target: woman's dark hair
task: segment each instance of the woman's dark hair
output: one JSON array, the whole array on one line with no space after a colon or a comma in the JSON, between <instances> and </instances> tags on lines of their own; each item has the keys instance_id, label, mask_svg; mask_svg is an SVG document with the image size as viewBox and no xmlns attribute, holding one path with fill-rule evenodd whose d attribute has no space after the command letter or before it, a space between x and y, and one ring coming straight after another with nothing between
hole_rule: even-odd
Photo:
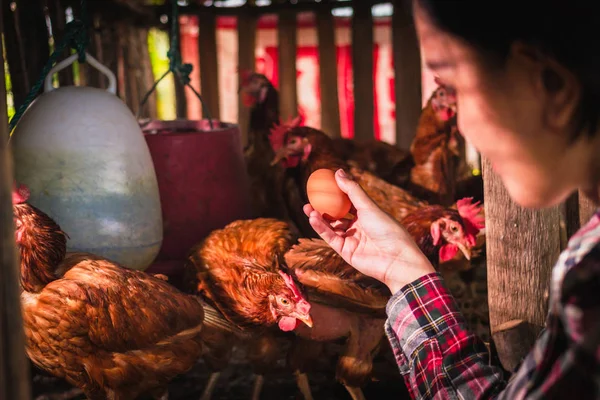
<instances>
[{"instance_id":1,"label":"woman's dark hair","mask_svg":"<svg viewBox=\"0 0 600 400\"><path fill-rule=\"evenodd\" d=\"M511 45L516 42L522 42L535 48L543 56L551 58L571 71L578 79L582 87L582 97L575 126L577 135L584 132L594 134L597 130L600 118L600 0L552 0L540 1L524 0L520 1L476 0L415 0L419 8L424 11L438 28L463 39L479 50L491 64L501 66L508 56Z\"/></svg>"}]
</instances>

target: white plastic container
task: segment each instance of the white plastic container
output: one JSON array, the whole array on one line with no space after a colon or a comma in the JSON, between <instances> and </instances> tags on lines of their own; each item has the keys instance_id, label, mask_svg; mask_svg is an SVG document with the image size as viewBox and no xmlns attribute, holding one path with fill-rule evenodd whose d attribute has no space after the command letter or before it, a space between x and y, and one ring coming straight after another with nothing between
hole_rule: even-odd
<instances>
[{"instance_id":1,"label":"white plastic container","mask_svg":"<svg viewBox=\"0 0 600 400\"><path fill-rule=\"evenodd\" d=\"M16 181L30 187L31 195L29 202L51 216L70 237L67 251L84 251L108 258L130 268L144 270L153 262L161 246L163 235L160 199L155 171L148 147L138 123L128 108L116 95L116 79L113 73L87 54L87 62L108 76L110 85L107 90L89 87L70 86L53 89L51 79L53 74L73 62L77 58L75 54L55 66L45 79L45 92L33 102L18 123L10 141L14 158Z\"/></svg>"}]
</instances>

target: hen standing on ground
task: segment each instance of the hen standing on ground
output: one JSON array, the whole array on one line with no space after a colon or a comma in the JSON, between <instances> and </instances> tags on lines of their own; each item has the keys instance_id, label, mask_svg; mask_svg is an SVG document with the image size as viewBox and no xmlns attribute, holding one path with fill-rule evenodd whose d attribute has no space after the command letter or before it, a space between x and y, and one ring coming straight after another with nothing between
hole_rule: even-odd
<instances>
[{"instance_id":1,"label":"hen standing on ground","mask_svg":"<svg viewBox=\"0 0 600 400\"><path fill-rule=\"evenodd\" d=\"M234 221L222 229L214 231L203 241L192 249L185 268L195 291L223 315L226 320L247 336L228 334L220 338L215 336L210 345L211 349L210 356L213 367L211 382L215 380L219 372L227 363L230 355L228 351L234 344L240 344L248 350L248 357L257 375L252 398L258 400L265 375L271 370L281 351L278 339L282 332L291 332L303 324L313 326L310 314L311 306L305 298L299 286L280 261L293 243L293 238L287 223L274 219L260 218L253 220ZM306 380L305 376L298 376L299 385Z\"/></svg>"},{"instance_id":2,"label":"hen standing on ground","mask_svg":"<svg viewBox=\"0 0 600 400\"><path fill-rule=\"evenodd\" d=\"M191 368L201 356L201 334L203 319L203 309L197 298L183 294L162 280L141 272L123 268L112 262L90 254L80 253L66 254L66 235L54 221L41 211L27 203L28 191L23 187L13 192L13 210L16 226L15 238L19 248L22 292L21 297L27 354L36 366L66 380L83 391L89 399L133 399L142 394L150 394L156 398L167 399L167 382Z\"/></svg>"}]
</instances>

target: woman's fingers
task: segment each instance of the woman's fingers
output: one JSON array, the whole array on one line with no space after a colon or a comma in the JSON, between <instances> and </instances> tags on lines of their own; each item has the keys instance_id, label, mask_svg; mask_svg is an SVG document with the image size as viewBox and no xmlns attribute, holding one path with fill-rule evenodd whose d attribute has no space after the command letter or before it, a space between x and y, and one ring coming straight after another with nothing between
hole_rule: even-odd
<instances>
[{"instance_id":1,"label":"woman's fingers","mask_svg":"<svg viewBox=\"0 0 600 400\"><path fill-rule=\"evenodd\" d=\"M307 217L310 216L311 212L314 211L313 207L308 203L303 206L303 210L305 214Z\"/></svg>"},{"instance_id":2,"label":"woman's fingers","mask_svg":"<svg viewBox=\"0 0 600 400\"><path fill-rule=\"evenodd\" d=\"M318 212L314 211L309 214L309 222L317 234L335 250L339 253L343 247L344 239L334 231L330 224L326 222Z\"/></svg>"},{"instance_id":3,"label":"woman's fingers","mask_svg":"<svg viewBox=\"0 0 600 400\"><path fill-rule=\"evenodd\" d=\"M347 194L354 207L357 209L371 208L376 205L374 203L360 186L358 183L350 179L342 169L341 169L336 172L335 176L337 183L339 187L343 192Z\"/></svg>"}]
</instances>

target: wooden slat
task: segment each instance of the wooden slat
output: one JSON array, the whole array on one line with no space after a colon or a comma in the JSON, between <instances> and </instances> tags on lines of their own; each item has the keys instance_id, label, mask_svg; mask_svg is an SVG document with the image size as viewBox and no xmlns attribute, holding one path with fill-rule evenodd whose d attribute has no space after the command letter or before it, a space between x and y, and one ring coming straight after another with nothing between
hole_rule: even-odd
<instances>
[{"instance_id":1,"label":"wooden slat","mask_svg":"<svg viewBox=\"0 0 600 400\"><path fill-rule=\"evenodd\" d=\"M144 27L137 29L137 31L141 48L141 59L140 64L142 77L141 75L140 87L141 91L140 96L144 97L153 85L155 80L153 73L150 54L148 44L149 29ZM157 119L157 105L156 90L149 96L144 109L142 115L151 119Z\"/></svg>"},{"instance_id":2,"label":"wooden slat","mask_svg":"<svg viewBox=\"0 0 600 400\"><path fill-rule=\"evenodd\" d=\"M373 21L371 13L371 5L370 1L363 0L354 2L354 14L352 20L352 45L353 67L354 95L355 110L354 111L354 139L359 141L372 139L374 136L374 109L373 48Z\"/></svg>"},{"instance_id":3,"label":"wooden slat","mask_svg":"<svg viewBox=\"0 0 600 400\"><path fill-rule=\"evenodd\" d=\"M220 114L219 85L219 80L217 56L216 21L216 15L212 13L199 13L199 35L198 42L199 48L201 92L203 98L212 118L219 118ZM204 118L208 117L203 115Z\"/></svg>"},{"instance_id":4,"label":"wooden slat","mask_svg":"<svg viewBox=\"0 0 600 400\"><path fill-rule=\"evenodd\" d=\"M255 71L256 28L257 20L255 16L251 15L238 16L238 67L239 71ZM243 147L247 145L248 141L249 109L244 106L240 100L238 103L238 122L240 129Z\"/></svg>"},{"instance_id":5,"label":"wooden slat","mask_svg":"<svg viewBox=\"0 0 600 400\"><path fill-rule=\"evenodd\" d=\"M547 309L546 295L550 280L552 267L558 258L560 249L559 207L543 210L524 209L515 204L510 198L499 177L492 172L489 161L484 157L483 161L486 231L489 309L492 335L502 364L508 370L512 370L529 351L545 321ZM521 319L523 323L510 327L505 323Z\"/></svg>"},{"instance_id":6,"label":"wooden slat","mask_svg":"<svg viewBox=\"0 0 600 400\"><path fill-rule=\"evenodd\" d=\"M297 16L296 12L292 10L282 12L278 16L278 37L279 59L279 102L281 119L284 120L297 116L298 112L297 89L296 51L297 47Z\"/></svg>"},{"instance_id":7,"label":"wooden slat","mask_svg":"<svg viewBox=\"0 0 600 400\"><path fill-rule=\"evenodd\" d=\"M395 107L396 123L396 145L401 148L409 149L415 134L422 108L421 65L420 52L412 17L407 11L402 0L394 0L394 13L392 19L392 35L394 62L395 84L395 93L396 103Z\"/></svg>"},{"instance_id":8,"label":"wooden slat","mask_svg":"<svg viewBox=\"0 0 600 400\"><path fill-rule=\"evenodd\" d=\"M15 243L11 188L13 180L13 173L12 162L8 148L8 126L5 82L3 78L0 82L0 399L31 399L29 364L25 355L25 345L19 295L20 291L19 281L18 260ZM4 57L0 51L0 74L4 77ZM4 7L0 7L0 14L4 11ZM0 25L4 17L0 16Z\"/></svg>"},{"instance_id":9,"label":"wooden slat","mask_svg":"<svg viewBox=\"0 0 600 400\"><path fill-rule=\"evenodd\" d=\"M7 48L7 57L12 80L12 90L14 97L14 103L17 108L23 103L29 91L38 79L49 56L48 32L45 19L42 0L19 1L15 12L11 12L10 1L4 1L3 12L5 31L5 40Z\"/></svg>"},{"instance_id":10,"label":"wooden slat","mask_svg":"<svg viewBox=\"0 0 600 400\"><path fill-rule=\"evenodd\" d=\"M334 18L330 11L316 13L317 32L318 36L319 67L321 106L321 129L331 137L341 137L340 114L339 107L337 79L337 63L335 39L335 31Z\"/></svg>"}]
</instances>

